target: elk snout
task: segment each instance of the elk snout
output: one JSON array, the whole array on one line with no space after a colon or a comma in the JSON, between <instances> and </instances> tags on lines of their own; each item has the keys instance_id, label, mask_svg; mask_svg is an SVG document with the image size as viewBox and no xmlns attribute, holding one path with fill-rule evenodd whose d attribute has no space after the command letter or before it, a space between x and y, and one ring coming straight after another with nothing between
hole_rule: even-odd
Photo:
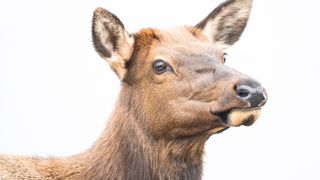
<instances>
[{"instance_id":1,"label":"elk snout","mask_svg":"<svg viewBox=\"0 0 320 180\"><path fill-rule=\"evenodd\" d=\"M235 85L235 89L234 89L236 94L239 99L246 102L250 104L250 107L258 107L262 106L266 103L267 99L267 94L265 90L259 83L254 80L244 80L246 81L241 81L237 84Z\"/></svg>"}]
</instances>

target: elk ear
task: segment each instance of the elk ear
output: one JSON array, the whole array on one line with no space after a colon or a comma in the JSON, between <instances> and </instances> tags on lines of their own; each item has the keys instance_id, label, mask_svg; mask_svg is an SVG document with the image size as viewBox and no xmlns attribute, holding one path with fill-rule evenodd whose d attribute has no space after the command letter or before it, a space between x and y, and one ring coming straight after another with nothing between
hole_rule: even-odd
<instances>
[{"instance_id":1,"label":"elk ear","mask_svg":"<svg viewBox=\"0 0 320 180\"><path fill-rule=\"evenodd\" d=\"M196 25L196 27L203 30L203 32L207 37L211 43L218 45L221 49L225 49L229 47L239 40L242 33L246 26L250 13L252 5L252 0L228 0L220 5L209 14L206 18Z\"/></svg>"},{"instance_id":2,"label":"elk ear","mask_svg":"<svg viewBox=\"0 0 320 180\"><path fill-rule=\"evenodd\" d=\"M93 20L92 25L92 36L93 42L95 49L101 57L107 61L118 76L122 81L125 76L127 71L126 66L127 62L130 58L132 54L134 47L134 37L125 30L124 26L120 20L113 14L106 10L102 8L97 8L94 12Z\"/></svg>"}]
</instances>

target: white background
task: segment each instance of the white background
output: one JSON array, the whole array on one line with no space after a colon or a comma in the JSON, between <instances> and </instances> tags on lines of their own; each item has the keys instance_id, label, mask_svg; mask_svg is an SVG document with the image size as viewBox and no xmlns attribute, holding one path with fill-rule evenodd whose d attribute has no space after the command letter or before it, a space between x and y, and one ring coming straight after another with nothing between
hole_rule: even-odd
<instances>
[{"instance_id":1,"label":"white background","mask_svg":"<svg viewBox=\"0 0 320 180\"><path fill-rule=\"evenodd\" d=\"M221 1L215 0L180 1L164 0L153 1L141 0L128 1L120 0L51 0L12 0L8 1L0 0L0 153L26 155L49 156L65 156L78 153L89 147L98 137L104 128L120 88L120 83L104 61L94 52L91 41L91 18L93 10L99 6L106 8L116 14L122 21L130 32L134 32L143 27L169 27L195 24L203 18ZM221 134L211 137L206 146L205 165L203 179L208 180L214 179L225 180L243 179L248 180L268 180L272 179L291 180L320 180L320 140L319 119L320 93L319 24L320 20L319 1L311 0L298 1L294 0L273 0L261 1L255 0L252 15L247 28L239 43L227 51L230 56L226 64L259 80L267 89L269 100L258 122L250 127L233 128Z\"/></svg>"}]
</instances>

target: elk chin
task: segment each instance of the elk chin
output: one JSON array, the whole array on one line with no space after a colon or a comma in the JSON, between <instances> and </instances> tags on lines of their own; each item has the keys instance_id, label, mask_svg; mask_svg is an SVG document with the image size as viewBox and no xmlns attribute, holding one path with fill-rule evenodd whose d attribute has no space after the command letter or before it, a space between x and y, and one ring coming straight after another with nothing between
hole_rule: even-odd
<instances>
[{"instance_id":1,"label":"elk chin","mask_svg":"<svg viewBox=\"0 0 320 180\"><path fill-rule=\"evenodd\" d=\"M250 126L251 125L257 120L260 115L261 109L260 107L255 107L257 108L251 108L237 109L233 109L225 113L223 120L222 118L222 123L227 126L237 127L242 125L246 126Z\"/></svg>"}]
</instances>

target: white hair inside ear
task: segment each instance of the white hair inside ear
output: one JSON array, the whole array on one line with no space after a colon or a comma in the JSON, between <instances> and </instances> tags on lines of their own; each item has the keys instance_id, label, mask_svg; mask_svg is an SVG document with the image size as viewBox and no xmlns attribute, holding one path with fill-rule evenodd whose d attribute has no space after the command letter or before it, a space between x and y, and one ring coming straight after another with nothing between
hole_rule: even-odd
<instances>
[{"instance_id":1,"label":"white hair inside ear","mask_svg":"<svg viewBox=\"0 0 320 180\"><path fill-rule=\"evenodd\" d=\"M208 41L214 44L223 50L229 47L239 40L240 37L246 26L250 13L252 5L252 0L230 0L221 4L209 14L206 18L196 25L196 27L202 29L203 33L208 39Z\"/></svg>"},{"instance_id":2,"label":"white hair inside ear","mask_svg":"<svg viewBox=\"0 0 320 180\"><path fill-rule=\"evenodd\" d=\"M108 11L102 8L97 8L94 13L92 25L92 37L94 46L99 55L108 62L112 69L122 81L125 76L127 71L126 66L127 61L129 60L132 54L134 47L134 40L133 36L128 33L125 29L121 21L115 15Z\"/></svg>"}]
</instances>

